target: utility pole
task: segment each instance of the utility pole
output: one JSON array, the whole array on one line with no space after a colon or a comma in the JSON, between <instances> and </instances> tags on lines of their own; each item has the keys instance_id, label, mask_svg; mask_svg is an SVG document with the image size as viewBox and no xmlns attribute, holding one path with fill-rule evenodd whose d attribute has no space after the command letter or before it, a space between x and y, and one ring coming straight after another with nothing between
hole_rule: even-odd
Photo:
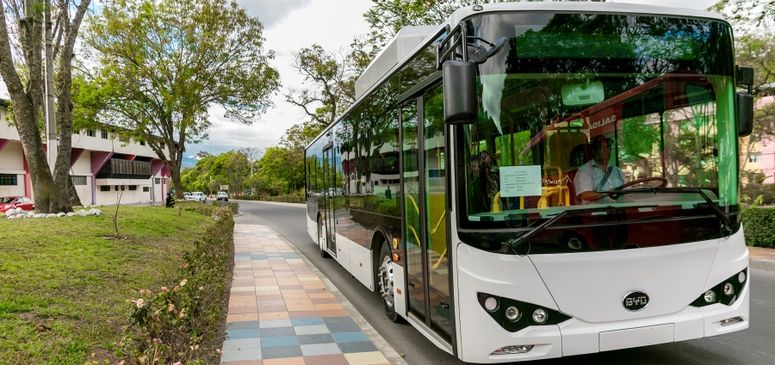
<instances>
[{"instance_id":1,"label":"utility pole","mask_svg":"<svg viewBox=\"0 0 775 365\"><path fill-rule=\"evenodd\" d=\"M44 76L45 82L46 101L45 105L46 125L47 149L48 164L53 175L58 153L58 135L56 130L55 107L55 101L53 77L53 40L51 14L51 5L50 0L46 0L44 4L44 34L45 46L44 50L45 60L45 72Z\"/></svg>"}]
</instances>

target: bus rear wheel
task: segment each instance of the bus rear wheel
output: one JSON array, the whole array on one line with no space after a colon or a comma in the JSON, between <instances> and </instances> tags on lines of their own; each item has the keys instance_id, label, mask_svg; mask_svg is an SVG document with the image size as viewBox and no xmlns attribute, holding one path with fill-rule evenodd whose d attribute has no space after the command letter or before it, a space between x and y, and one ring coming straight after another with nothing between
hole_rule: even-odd
<instances>
[{"instance_id":1,"label":"bus rear wheel","mask_svg":"<svg viewBox=\"0 0 775 365\"><path fill-rule=\"evenodd\" d=\"M377 279L377 292L381 297L388 319L394 322L398 321L399 317L395 310L394 283L394 271L392 257L387 244L383 242L381 246L376 275Z\"/></svg>"}]
</instances>

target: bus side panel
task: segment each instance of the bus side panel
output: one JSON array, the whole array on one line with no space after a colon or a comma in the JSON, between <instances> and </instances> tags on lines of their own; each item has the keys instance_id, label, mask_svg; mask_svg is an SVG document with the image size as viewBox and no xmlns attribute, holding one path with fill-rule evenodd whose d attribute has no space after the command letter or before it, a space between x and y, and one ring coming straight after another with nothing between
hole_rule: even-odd
<instances>
[{"instance_id":1,"label":"bus side panel","mask_svg":"<svg viewBox=\"0 0 775 365\"><path fill-rule=\"evenodd\" d=\"M314 220L308 215L306 220L308 236L312 239L312 241L317 243L317 224L316 220Z\"/></svg>"}]
</instances>

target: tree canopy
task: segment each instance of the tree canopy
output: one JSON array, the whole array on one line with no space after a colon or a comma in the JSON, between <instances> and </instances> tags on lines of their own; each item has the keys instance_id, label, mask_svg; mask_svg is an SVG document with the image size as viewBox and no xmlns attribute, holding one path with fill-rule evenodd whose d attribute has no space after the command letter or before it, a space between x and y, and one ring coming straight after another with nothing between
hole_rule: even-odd
<instances>
[{"instance_id":1,"label":"tree canopy","mask_svg":"<svg viewBox=\"0 0 775 365\"><path fill-rule=\"evenodd\" d=\"M247 124L255 121L271 104L269 97L279 88L279 73L267 64L274 54L264 49L263 27L258 20L249 16L235 1L209 0L193 1L183 0L124 0L106 3L101 16L91 23L88 42L98 53L99 71L90 84L96 86L98 97L85 93L100 120L126 128L145 141L169 167L176 190L181 194L180 169L186 144L206 138L211 123L207 111L215 105L226 109L226 116Z\"/></svg>"}]
</instances>

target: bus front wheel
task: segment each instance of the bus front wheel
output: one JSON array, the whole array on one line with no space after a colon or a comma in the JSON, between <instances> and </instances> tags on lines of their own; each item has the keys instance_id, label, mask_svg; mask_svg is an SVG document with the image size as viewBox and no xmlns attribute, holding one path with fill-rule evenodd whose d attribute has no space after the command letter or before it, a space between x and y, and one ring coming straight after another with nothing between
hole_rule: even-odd
<instances>
[{"instance_id":1,"label":"bus front wheel","mask_svg":"<svg viewBox=\"0 0 775 365\"><path fill-rule=\"evenodd\" d=\"M377 270L377 286L376 291L380 296L386 311L387 316L391 321L396 322L398 321L399 317L395 310L394 285L394 271L392 257L387 243L383 242L381 246Z\"/></svg>"}]
</instances>

